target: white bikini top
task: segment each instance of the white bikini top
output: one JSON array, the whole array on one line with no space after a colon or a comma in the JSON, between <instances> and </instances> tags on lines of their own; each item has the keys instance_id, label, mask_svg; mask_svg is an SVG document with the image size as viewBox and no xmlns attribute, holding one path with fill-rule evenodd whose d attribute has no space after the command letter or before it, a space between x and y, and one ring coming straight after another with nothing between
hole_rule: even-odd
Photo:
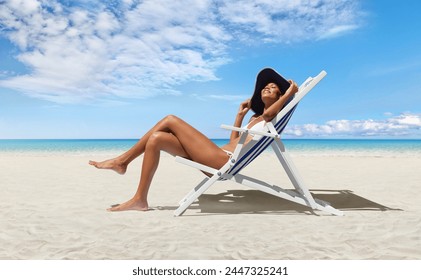
<instances>
[{"instance_id":1,"label":"white bikini top","mask_svg":"<svg viewBox=\"0 0 421 280\"><path fill-rule=\"evenodd\" d=\"M263 132L268 132L268 130L266 126L265 127L266 122L263 120L259 122L258 122L251 127L249 129L248 127L250 123L249 123L245 126L242 128L246 129ZM250 133L250 135L254 135L253 140L257 140L261 138L261 135L257 135L257 134Z\"/></svg>"}]
</instances>

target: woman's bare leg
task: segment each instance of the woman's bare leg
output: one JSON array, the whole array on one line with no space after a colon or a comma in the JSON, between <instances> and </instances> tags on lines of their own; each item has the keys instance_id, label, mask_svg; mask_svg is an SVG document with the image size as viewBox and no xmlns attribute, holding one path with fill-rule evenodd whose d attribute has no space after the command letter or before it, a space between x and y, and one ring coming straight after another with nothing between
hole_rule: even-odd
<instances>
[{"instance_id":1,"label":"woman's bare leg","mask_svg":"<svg viewBox=\"0 0 421 280\"><path fill-rule=\"evenodd\" d=\"M172 133L176 137L187 154L189 159L214 168L218 169L226 163L227 159L226 153L208 138L203 134L184 121L175 116L170 115L163 119L162 124L161 122L162 131Z\"/></svg>"},{"instance_id":2,"label":"woman's bare leg","mask_svg":"<svg viewBox=\"0 0 421 280\"><path fill-rule=\"evenodd\" d=\"M173 155L179 155L177 156L187 157L186 153L176 137L173 134L164 132L156 132L150 136L145 149L141 171L141 175L137 190L133 198L126 202L108 209L110 211L140 210L144 211L148 210L147 194L154 175L159 163L160 157L160 151L163 150Z\"/></svg>"},{"instance_id":3,"label":"woman's bare leg","mask_svg":"<svg viewBox=\"0 0 421 280\"><path fill-rule=\"evenodd\" d=\"M170 115L160 121L150 130L130 149L128 151L117 157L112 159L100 162L93 161L89 161L89 164L101 169L110 169L115 171L120 174L125 174L128 164L136 158L145 152L145 148L150 136L154 133L159 131L172 133L179 139L182 146L185 147L189 158L199 162L213 167L220 166L221 161L216 162L207 156L214 152L224 153L223 151L217 147L214 143L201 133L185 122L175 116ZM195 157L190 157L192 153ZM201 149L205 147L205 151Z\"/></svg>"},{"instance_id":4,"label":"woman's bare leg","mask_svg":"<svg viewBox=\"0 0 421 280\"><path fill-rule=\"evenodd\" d=\"M100 169L110 169L115 171L120 174L125 174L128 165L132 161L139 156L144 153L147 141L152 134L157 131L162 127L161 123L166 119L164 118L159 122L151 129L132 147L129 150L115 158L114 158L100 162L94 161L89 161L89 164L94 166Z\"/></svg>"},{"instance_id":5,"label":"woman's bare leg","mask_svg":"<svg viewBox=\"0 0 421 280\"><path fill-rule=\"evenodd\" d=\"M228 158L227 154L214 144L211 140L183 121L175 117L168 117L165 125L167 132L163 131L155 131L149 138L144 149L144 155L141 172L141 176L137 191L132 199L122 204L108 209L112 211L139 210L148 210L147 194L155 172L159 163L160 153L161 149L173 155L177 155L191 159L218 169L226 162Z\"/></svg>"}]
</instances>

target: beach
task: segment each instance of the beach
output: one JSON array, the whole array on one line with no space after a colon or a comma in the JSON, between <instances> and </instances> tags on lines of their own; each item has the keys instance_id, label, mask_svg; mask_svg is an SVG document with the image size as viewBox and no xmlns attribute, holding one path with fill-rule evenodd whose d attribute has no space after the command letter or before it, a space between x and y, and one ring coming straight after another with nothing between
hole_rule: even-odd
<instances>
[{"instance_id":1,"label":"beach","mask_svg":"<svg viewBox=\"0 0 421 280\"><path fill-rule=\"evenodd\" d=\"M291 154L292 159L315 197L327 201L344 212L345 216L331 216L317 211L315 216L309 209L231 182L218 182L203 195L180 217L172 216L179 200L204 178L202 173L187 166L177 163L172 156L164 153L149 193L149 204L152 210L145 212L126 212L112 213L105 210L111 205L127 201L133 194L137 186L142 157L135 160L123 176L108 170L98 170L87 164L89 159L104 160L108 155L59 153L1 153L0 168L2 208L0 215L0 259L5 260L59 260L63 259L84 260L174 259L178 260L197 259L262 259L309 260L342 259L346 260L389 259L421 259L421 158L417 156L328 156ZM245 169L243 173L285 188L292 188L274 153L264 153Z\"/></svg>"}]
</instances>

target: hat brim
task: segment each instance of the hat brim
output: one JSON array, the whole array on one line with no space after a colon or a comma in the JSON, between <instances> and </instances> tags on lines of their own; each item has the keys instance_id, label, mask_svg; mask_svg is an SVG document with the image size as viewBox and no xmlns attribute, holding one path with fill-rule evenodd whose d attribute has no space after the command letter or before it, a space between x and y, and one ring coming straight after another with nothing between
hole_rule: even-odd
<instances>
[{"instance_id":1,"label":"hat brim","mask_svg":"<svg viewBox=\"0 0 421 280\"><path fill-rule=\"evenodd\" d=\"M255 113L259 115L263 114L264 104L261 98L261 91L267 84L272 83L276 83L279 88L282 94L284 94L290 86L289 82L272 68L265 68L259 72L256 78L255 88L253 95L251 99L251 108Z\"/></svg>"}]
</instances>

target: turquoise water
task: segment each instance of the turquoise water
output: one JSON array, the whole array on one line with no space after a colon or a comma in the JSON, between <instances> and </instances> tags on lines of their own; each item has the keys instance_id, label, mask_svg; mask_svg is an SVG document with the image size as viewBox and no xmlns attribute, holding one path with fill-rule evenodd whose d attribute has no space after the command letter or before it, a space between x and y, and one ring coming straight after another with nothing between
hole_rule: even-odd
<instances>
[{"instance_id":1,"label":"turquoise water","mask_svg":"<svg viewBox=\"0 0 421 280\"><path fill-rule=\"evenodd\" d=\"M284 142L286 149L292 153L308 155L340 155L369 156L410 156L421 157L421 140L354 140L341 139L337 140L329 139L285 139ZM24 154L33 153L69 153L77 155L84 154L106 153L111 154L120 152L128 149L138 140L132 139L111 139L73 140L0 140L0 153ZM221 146L227 143L229 139L213 139L214 143Z\"/></svg>"}]
</instances>

